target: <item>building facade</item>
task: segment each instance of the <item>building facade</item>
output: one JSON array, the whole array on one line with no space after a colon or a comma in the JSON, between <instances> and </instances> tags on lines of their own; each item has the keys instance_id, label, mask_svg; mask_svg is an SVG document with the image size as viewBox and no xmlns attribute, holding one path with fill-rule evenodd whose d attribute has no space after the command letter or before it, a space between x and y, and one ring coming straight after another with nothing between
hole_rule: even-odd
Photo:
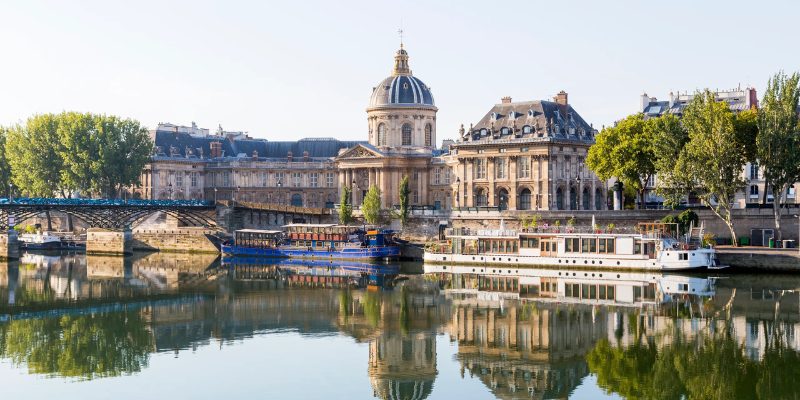
<instances>
[{"instance_id":1,"label":"building facade","mask_svg":"<svg viewBox=\"0 0 800 400\"><path fill-rule=\"evenodd\" d=\"M152 161L144 170L140 185L133 189L133 196L158 199L232 200L284 204L308 207L334 207L342 188L350 187L354 204L359 207L371 185L381 189L383 208L394 208L400 204L399 191L402 179L409 177L410 205L444 211L459 207L486 207L524 210L547 209L596 210L605 208L607 187L583 164L589 147L593 144L596 132L568 103L567 93L561 92L551 101L512 102L506 97L467 131L462 127L457 140L447 140L437 149L437 108L430 88L411 72L408 53L402 46L394 55L392 74L373 87L367 108L367 141L341 141L329 138L313 138L290 142L275 142L252 138L243 132L227 132L220 128L215 132L200 128L161 124L151 132L155 145Z\"/></svg>"}]
</instances>

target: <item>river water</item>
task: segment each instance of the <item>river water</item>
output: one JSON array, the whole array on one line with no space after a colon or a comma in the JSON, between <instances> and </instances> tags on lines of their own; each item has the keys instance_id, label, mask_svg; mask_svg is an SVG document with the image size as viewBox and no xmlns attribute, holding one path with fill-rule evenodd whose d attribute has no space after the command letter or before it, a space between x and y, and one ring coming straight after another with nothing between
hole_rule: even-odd
<instances>
[{"instance_id":1,"label":"river water","mask_svg":"<svg viewBox=\"0 0 800 400\"><path fill-rule=\"evenodd\" d=\"M353 263L333 266L286 262L276 265L257 260L217 260L215 256L154 254L124 258L76 255L25 255L21 261L0 265L0 381L3 399L220 399L224 398L435 399L589 399L608 398L775 399L800 397L800 277L775 275L641 274L602 271L504 270L486 274L464 267L446 268L407 264L381 269Z\"/></svg>"}]
</instances>

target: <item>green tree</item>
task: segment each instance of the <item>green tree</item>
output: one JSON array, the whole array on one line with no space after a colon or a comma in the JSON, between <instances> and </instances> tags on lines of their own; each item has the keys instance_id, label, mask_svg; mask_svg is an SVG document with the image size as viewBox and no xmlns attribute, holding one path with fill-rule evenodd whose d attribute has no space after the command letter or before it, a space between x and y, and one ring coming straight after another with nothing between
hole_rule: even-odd
<instances>
[{"instance_id":1,"label":"green tree","mask_svg":"<svg viewBox=\"0 0 800 400\"><path fill-rule=\"evenodd\" d=\"M646 129L650 130L653 140L654 164L657 176L656 193L665 198L664 203L669 206L677 206L687 193L686 188L682 186L680 181L675 179L674 174L675 164L689 139L688 134L681 124L680 120L674 114L663 114L665 115L647 120Z\"/></svg>"},{"instance_id":2,"label":"green tree","mask_svg":"<svg viewBox=\"0 0 800 400\"><path fill-rule=\"evenodd\" d=\"M381 191L377 186L373 185L369 189L365 197L361 208L366 222L373 225L377 224L380 219L382 205L381 200Z\"/></svg>"},{"instance_id":3,"label":"green tree","mask_svg":"<svg viewBox=\"0 0 800 400\"><path fill-rule=\"evenodd\" d=\"M58 116L53 114L43 114L31 117L22 125L15 126L8 131L5 151L11 171L12 182L22 195L33 197L51 197L57 194L67 197L68 193L68 188L62 184L61 172L64 168L60 152L61 141L58 134L59 120Z\"/></svg>"},{"instance_id":4,"label":"green tree","mask_svg":"<svg viewBox=\"0 0 800 400\"><path fill-rule=\"evenodd\" d=\"M409 180L406 174L401 180L399 189L400 209L399 216L404 227L407 222L410 208L409 203L409 197L410 193L409 184Z\"/></svg>"},{"instance_id":5,"label":"green tree","mask_svg":"<svg viewBox=\"0 0 800 400\"><path fill-rule=\"evenodd\" d=\"M58 155L62 161L62 169L60 173L60 180L65 187L71 189L65 194L69 196L73 190L80 191L83 195L87 194L95 187L96 173L100 166L101 161L98 156L96 136L96 117L89 113L64 112L56 116L58 120L57 134L60 145L57 149Z\"/></svg>"},{"instance_id":6,"label":"green tree","mask_svg":"<svg viewBox=\"0 0 800 400\"><path fill-rule=\"evenodd\" d=\"M646 186L647 182L655 173L652 130L647 129L643 114L631 115L620 121L615 126L606 128L597 136L595 144L590 147L586 161L588 167L594 171L602 181L614 177L637 192L640 207L644 207Z\"/></svg>"},{"instance_id":7,"label":"green tree","mask_svg":"<svg viewBox=\"0 0 800 400\"><path fill-rule=\"evenodd\" d=\"M144 165L149 161L153 147L153 143L146 129L134 120L121 118L114 116L97 116L96 121L97 136L96 141L99 162L95 171L96 177L93 187L108 197L118 197L123 187L138 183Z\"/></svg>"},{"instance_id":8,"label":"green tree","mask_svg":"<svg viewBox=\"0 0 800 400\"><path fill-rule=\"evenodd\" d=\"M798 86L800 75L793 73L790 77L782 72L778 72L769 80L757 118L758 134L756 142L757 158L764 171L764 178L767 188L772 188L773 198L773 213L777 240L782 240L781 223L781 208L785 200L785 195L789 187L800 179L800 137L797 112L800 93ZM768 190L764 190L765 197Z\"/></svg>"},{"instance_id":9,"label":"green tree","mask_svg":"<svg viewBox=\"0 0 800 400\"><path fill-rule=\"evenodd\" d=\"M10 129L8 128L0 127L0 196L9 197L10 191L9 185L11 182L11 171L6 154L5 147L6 142Z\"/></svg>"},{"instance_id":10,"label":"green tree","mask_svg":"<svg viewBox=\"0 0 800 400\"><path fill-rule=\"evenodd\" d=\"M689 135L689 141L685 146L678 159L672 176L680 185L697 195L701 202L726 224L731 234L732 243L736 246L737 240L731 210L735 196L746 184L742 176L742 171L746 161L742 144L736 140L736 132L734 126L734 117L726 102L718 102L712 92L707 90L695 96L684 111L683 124Z\"/></svg>"},{"instance_id":11,"label":"green tree","mask_svg":"<svg viewBox=\"0 0 800 400\"><path fill-rule=\"evenodd\" d=\"M352 193L350 187L344 186L341 191L340 198L339 219L341 224L350 224L353 220L351 198Z\"/></svg>"},{"instance_id":12,"label":"green tree","mask_svg":"<svg viewBox=\"0 0 800 400\"><path fill-rule=\"evenodd\" d=\"M755 162L757 158L757 140L759 129L758 124L759 112L754 108L734 113L734 132L736 142L740 145L747 162Z\"/></svg>"}]
</instances>

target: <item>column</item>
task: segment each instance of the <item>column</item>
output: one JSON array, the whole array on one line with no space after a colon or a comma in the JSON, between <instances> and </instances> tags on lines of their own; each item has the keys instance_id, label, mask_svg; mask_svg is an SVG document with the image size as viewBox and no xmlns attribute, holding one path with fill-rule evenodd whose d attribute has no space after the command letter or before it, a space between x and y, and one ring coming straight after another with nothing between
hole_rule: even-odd
<instances>
[{"instance_id":1,"label":"column","mask_svg":"<svg viewBox=\"0 0 800 400\"><path fill-rule=\"evenodd\" d=\"M473 191L474 173L474 167L472 159L468 159L465 163L464 174L465 172L465 177L462 181L462 187L463 191L462 196L462 207L473 207L474 205Z\"/></svg>"},{"instance_id":2,"label":"column","mask_svg":"<svg viewBox=\"0 0 800 400\"><path fill-rule=\"evenodd\" d=\"M487 202L489 206L498 206L498 200L495 196L495 167L495 158L489 156L486 160L487 166L488 190L487 196L488 196Z\"/></svg>"},{"instance_id":3,"label":"column","mask_svg":"<svg viewBox=\"0 0 800 400\"><path fill-rule=\"evenodd\" d=\"M592 179L592 186L590 196L590 201L591 203L589 209L592 210L597 210L596 205L597 204L596 200L596 183L597 183L596 179Z\"/></svg>"}]
</instances>

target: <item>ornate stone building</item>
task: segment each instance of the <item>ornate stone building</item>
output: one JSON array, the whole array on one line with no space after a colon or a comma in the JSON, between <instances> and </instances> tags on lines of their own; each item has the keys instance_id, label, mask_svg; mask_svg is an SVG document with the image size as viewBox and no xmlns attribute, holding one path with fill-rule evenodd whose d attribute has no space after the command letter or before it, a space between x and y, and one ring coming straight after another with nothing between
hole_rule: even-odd
<instances>
[{"instance_id":1,"label":"ornate stone building","mask_svg":"<svg viewBox=\"0 0 800 400\"><path fill-rule=\"evenodd\" d=\"M220 128L215 134L203 129L162 124L152 133L156 145L152 163L145 169L141 186L135 189L137 195L150 198L230 199L313 207L332 207L339 202L340 188L351 187L355 206L360 205L370 186L380 187L384 208L399 206L399 186L404 176L409 177L410 205L445 211L458 207L494 207L523 210L548 209L604 209L606 188L584 165L586 153L597 132L567 103L567 94L561 91L553 101L512 102L506 97L467 131L462 126L459 141L446 140L444 148L437 148L437 109L430 88L411 72L408 52L402 46L395 54L393 73L373 87L367 110L367 142L349 142L332 139L304 139L294 142L275 142L253 139L241 132L225 132Z\"/></svg>"},{"instance_id":2,"label":"ornate stone building","mask_svg":"<svg viewBox=\"0 0 800 400\"><path fill-rule=\"evenodd\" d=\"M551 101L512 102L510 97L505 97L497 104L475 125L465 131L462 125L460 141L450 145L450 154L445 157L457 176L453 185L455 204L460 207L497 207L501 209L532 210L595 210L606 209L606 186L585 165L585 157L597 131L584 121L568 102L568 94L562 91Z\"/></svg>"}]
</instances>

